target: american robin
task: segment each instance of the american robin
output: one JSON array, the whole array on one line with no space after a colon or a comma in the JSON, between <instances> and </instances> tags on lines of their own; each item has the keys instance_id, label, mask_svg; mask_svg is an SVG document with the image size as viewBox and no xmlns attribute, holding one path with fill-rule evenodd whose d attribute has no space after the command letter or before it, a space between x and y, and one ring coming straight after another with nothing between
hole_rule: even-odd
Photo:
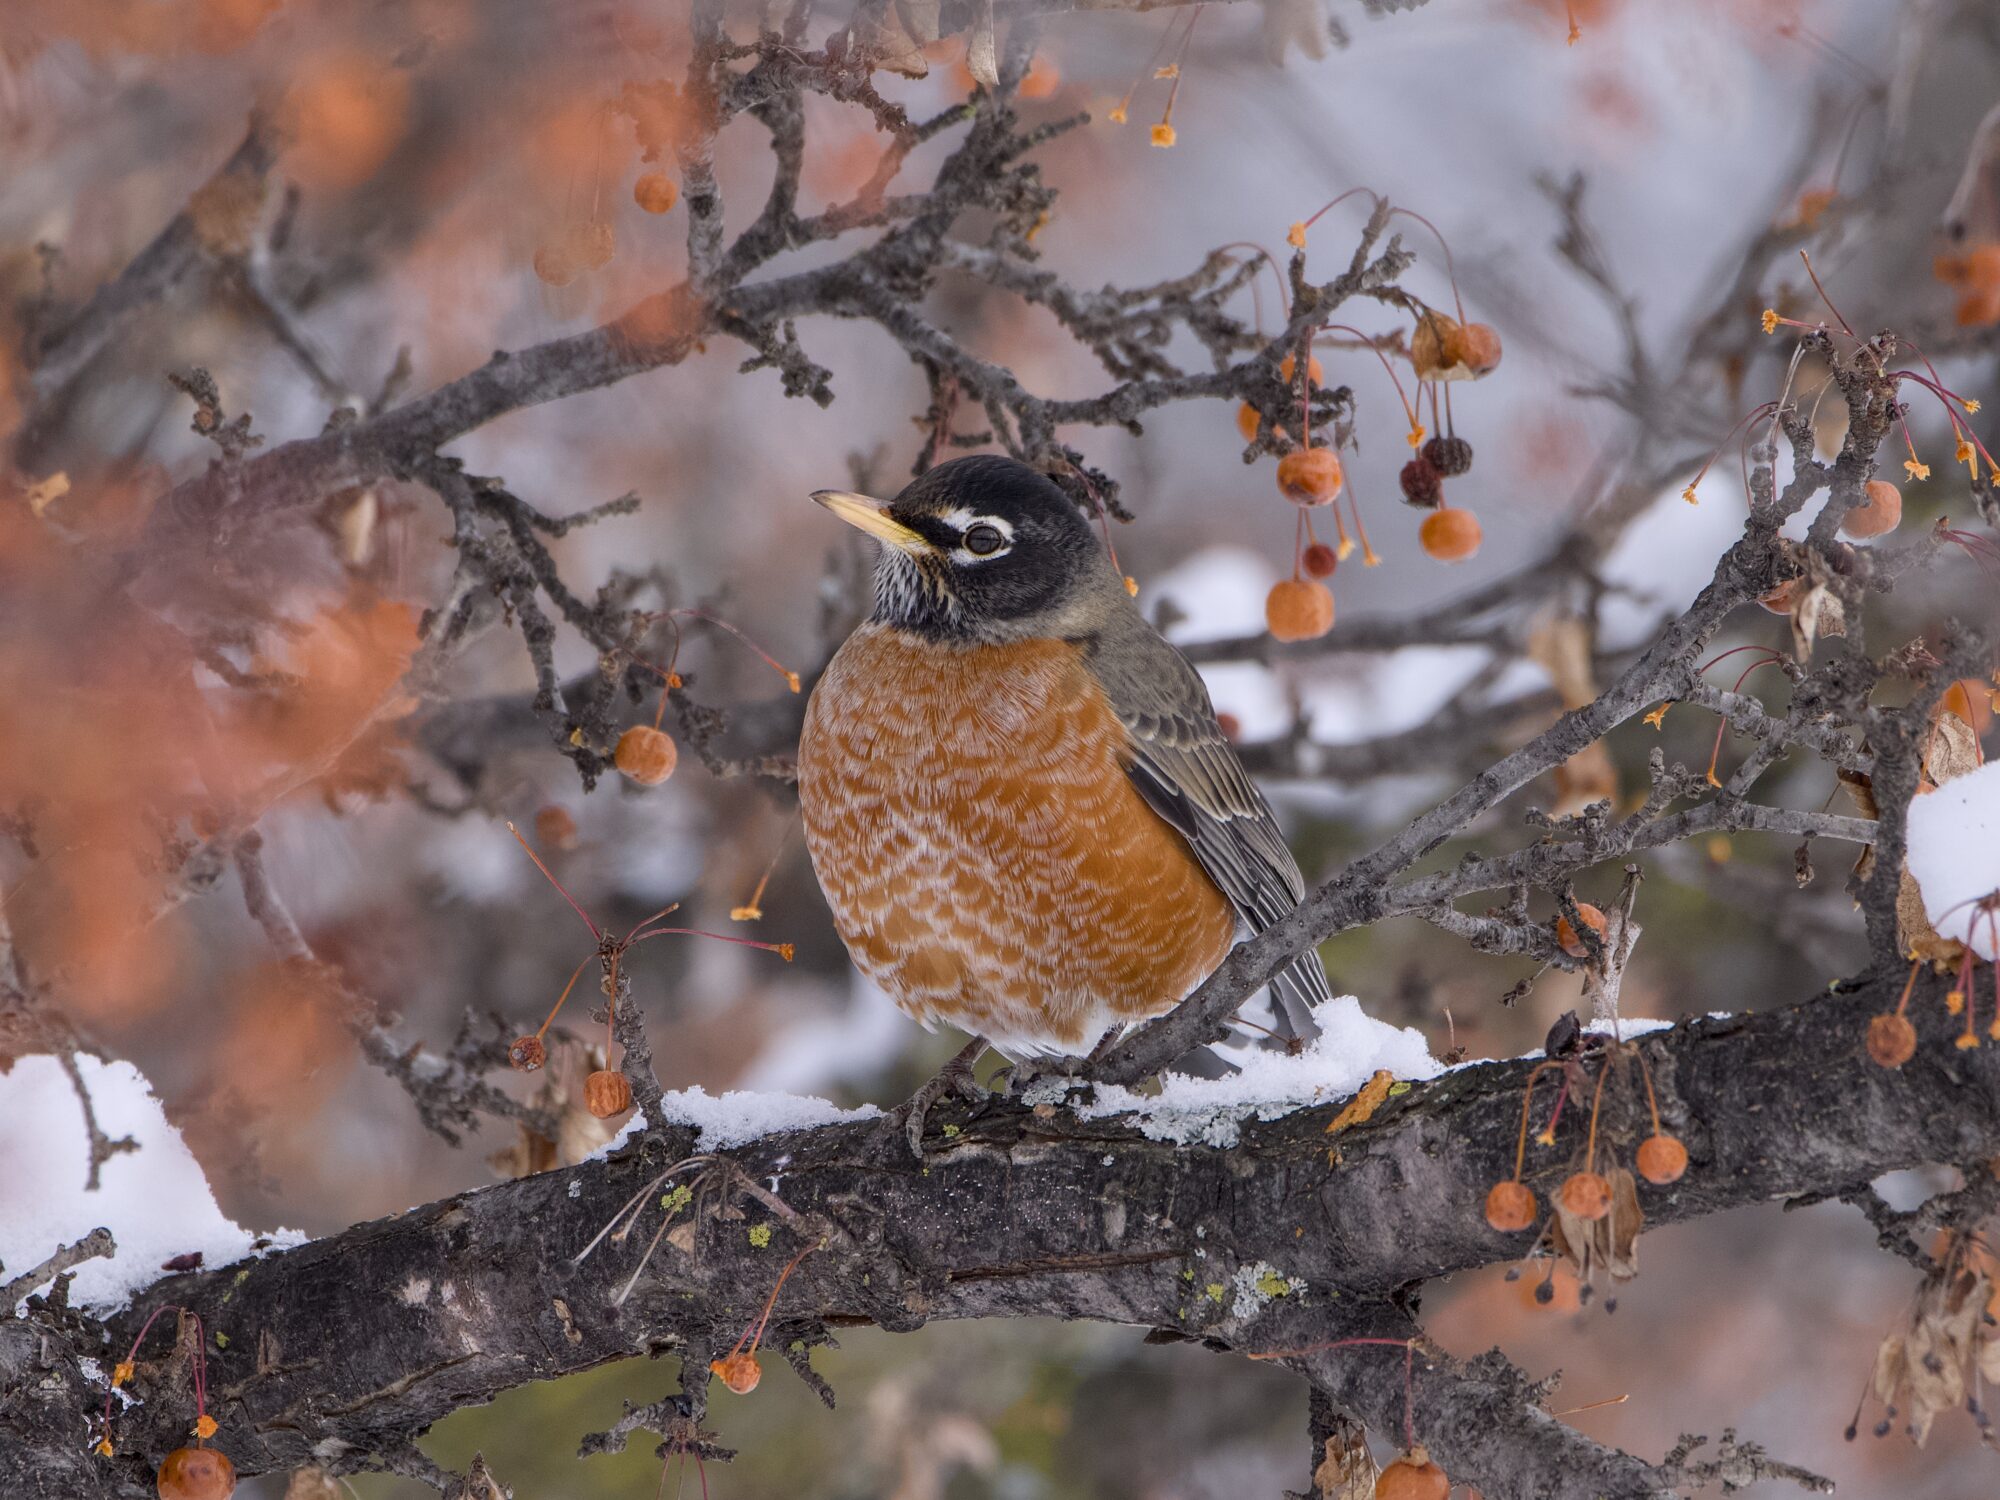
<instances>
[{"instance_id":1,"label":"american robin","mask_svg":"<svg viewBox=\"0 0 2000 1500\"><path fill-rule=\"evenodd\" d=\"M1047 478L1011 458L978 455L942 463L909 485L887 506L851 492L817 491L812 498L880 543L873 612L833 656L807 707L797 762L805 841L838 930L856 964L917 1021L954 1025L1008 1055L1079 1054L1121 1027L1167 1012L1218 966L1242 927L1258 932L1291 912L1304 883L1266 802L1232 754L1198 673L1143 617L1079 509ZM1330 995L1317 954L1307 951L1272 983L1280 1034L1312 1034L1309 1008ZM968 1071L978 1040L954 1061Z\"/></svg>"}]
</instances>

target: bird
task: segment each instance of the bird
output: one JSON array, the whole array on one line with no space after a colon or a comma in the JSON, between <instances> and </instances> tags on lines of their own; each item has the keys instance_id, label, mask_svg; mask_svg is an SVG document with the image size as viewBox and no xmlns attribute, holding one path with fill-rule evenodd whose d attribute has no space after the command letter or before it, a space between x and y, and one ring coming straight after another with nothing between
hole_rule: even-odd
<instances>
[{"instance_id":1,"label":"bird","mask_svg":"<svg viewBox=\"0 0 2000 1500\"><path fill-rule=\"evenodd\" d=\"M1303 879L1269 805L1235 756L1196 668L1148 622L1078 506L1042 472L1009 457L977 454L932 466L886 504L849 490L817 490L811 498L879 543L872 611L836 651L812 689L797 752L797 788L806 847L838 933L857 967L919 1023L957 1027L974 1038L911 1105L915 1146L929 1105L949 1090L968 1091L972 1063L987 1045L1011 1059L1084 1055L1134 1024L1169 1011L1218 967L1242 931L1259 932L1291 913L1303 896ZM1280 971L1271 984L1278 1037L1316 1035L1310 1012L1331 995L1316 952L1309 948Z\"/></svg>"}]
</instances>

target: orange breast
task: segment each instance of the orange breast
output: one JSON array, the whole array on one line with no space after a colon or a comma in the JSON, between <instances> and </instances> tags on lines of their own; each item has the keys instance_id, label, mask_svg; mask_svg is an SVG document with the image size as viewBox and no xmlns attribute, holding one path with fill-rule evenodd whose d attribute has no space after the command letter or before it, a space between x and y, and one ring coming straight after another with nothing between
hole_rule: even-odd
<instances>
[{"instance_id":1,"label":"orange breast","mask_svg":"<svg viewBox=\"0 0 2000 1500\"><path fill-rule=\"evenodd\" d=\"M835 656L808 706L799 752L799 790L806 841L838 929L856 963L917 1020L948 1022L1011 1051L1087 1050L1109 1026L1163 1013L1217 966L1234 939L1235 914L1178 834L1145 804L1125 773L1125 732L1075 648L1052 640L996 647L942 647L872 623L859 629Z\"/></svg>"}]
</instances>

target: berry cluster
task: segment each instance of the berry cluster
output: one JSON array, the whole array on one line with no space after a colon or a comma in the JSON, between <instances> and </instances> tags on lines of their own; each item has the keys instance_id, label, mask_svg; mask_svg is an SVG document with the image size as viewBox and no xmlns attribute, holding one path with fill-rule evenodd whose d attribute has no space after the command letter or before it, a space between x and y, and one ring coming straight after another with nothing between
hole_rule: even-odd
<instances>
[{"instance_id":1,"label":"berry cluster","mask_svg":"<svg viewBox=\"0 0 2000 1500\"><path fill-rule=\"evenodd\" d=\"M1336 611L1327 580L1359 544L1368 567L1380 562L1370 542L1349 477L1336 450L1352 440L1344 428L1331 446L1314 444L1315 399L1328 397L1319 360L1308 355L1301 371L1296 353L1285 357L1279 372L1286 385L1298 384L1298 423L1278 419L1246 402L1237 411L1237 428L1249 448L1246 459L1261 451L1279 453L1276 481L1280 494L1298 508L1292 576L1274 585L1266 600L1266 624L1275 639L1290 642L1318 638L1331 629ZM1406 296L1415 321L1406 350L1418 387L1414 405L1386 351L1401 348L1401 338L1378 339L1346 325L1326 323L1306 332L1306 343L1329 336L1374 354L1391 380L1407 420L1407 441L1414 453L1399 475L1405 500L1428 513L1419 527L1419 541L1428 556L1453 563L1473 557L1481 543L1481 527L1470 511L1445 505L1444 481L1468 474L1473 464L1473 446L1453 431L1449 386L1490 374L1501 363L1501 340L1490 326L1465 320L1461 301L1455 318ZM1287 241L1295 249L1294 278L1301 274L1308 229L1327 211L1362 189L1354 189L1292 226ZM1330 514L1338 536L1335 546L1320 542L1314 527L1314 511ZM1388 208L1377 198L1378 211L1409 216L1437 235L1434 225L1407 210ZM1351 539L1338 502L1344 491L1355 532ZM1434 436L1419 416L1428 396ZM1439 234L1448 272L1451 252Z\"/></svg>"},{"instance_id":2,"label":"berry cluster","mask_svg":"<svg viewBox=\"0 0 2000 1500\"><path fill-rule=\"evenodd\" d=\"M166 1454L155 1473L158 1500L228 1500L237 1483L233 1462L223 1453L206 1445L219 1429L217 1421L206 1410L206 1342L201 1317L181 1307L156 1307L141 1328L125 1358L115 1366L94 1451L103 1457L112 1457L111 1414L112 1393L133 1383L137 1370L137 1355L152 1327L164 1312L176 1313L176 1352L192 1356L186 1360L197 1413L191 1434L195 1444L174 1449Z\"/></svg>"},{"instance_id":3,"label":"berry cluster","mask_svg":"<svg viewBox=\"0 0 2000 1500\"><path fill-rule=\"evenodd\" d=\"M1613 1183L1597 1169L1599 1125L1605 1085L1616 1068L1624 1078L1629 1072L1615 1065L1634 1057L1638 1060L1652 1129L1635 1150L1633 1163L1639 1177L1656 1186L1672 1185L1686 1173L1689 1158L1685 1144L1662 1127L1645 1053L1631 1043L1612 1043L1601 1048L1583 1163L1563 1179L1554 1198L1559 1211L1587 1224L1605 1219L1614 1209ZM1588 1080L1587 1053L1539 1063L1531 1072L1524 1092L1514 1174L1490 1187L1483 1211L1489 1226L1500 1233L1517 1233L1535 1225L1537 1217L1536 1198L1523 1179L1535 1085L1544 1071L1557 1070L1562 1078L1551 1118L1535 1138L1537 1145L1552 1146L1566 1101ZM1556 939L1565 951L1580 957L1585 951L1585 938L1565 916L1556 923ZM1583 926L1601 934L1606 924L1604 914L1595 906L1579 903L1576 909Z\"/></svg>"}]
</instances>

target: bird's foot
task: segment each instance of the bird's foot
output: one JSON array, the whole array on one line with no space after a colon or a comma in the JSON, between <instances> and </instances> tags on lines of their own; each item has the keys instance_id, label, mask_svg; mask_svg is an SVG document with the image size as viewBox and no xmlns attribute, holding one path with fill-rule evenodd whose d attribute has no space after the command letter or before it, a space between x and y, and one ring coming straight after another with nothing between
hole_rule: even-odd
<instances>
[{"instance_id":1,"label":"bird's foot","mask_svg":"<svg viewBox=\"0 0 2000 1500\"><path fill-rule=\"evenodd\" d=\"M913 1155L921 1159L923 1155L922 1138L930 1111L940 1101L953 1097L977 1104L985 1102L990 1095L974 1081L974 1065L987 1046L983 1040L975 1039L956 1054L906 1101L886 1116L890 1128L902 1131Z\"/></svg>"}]
</instances>

